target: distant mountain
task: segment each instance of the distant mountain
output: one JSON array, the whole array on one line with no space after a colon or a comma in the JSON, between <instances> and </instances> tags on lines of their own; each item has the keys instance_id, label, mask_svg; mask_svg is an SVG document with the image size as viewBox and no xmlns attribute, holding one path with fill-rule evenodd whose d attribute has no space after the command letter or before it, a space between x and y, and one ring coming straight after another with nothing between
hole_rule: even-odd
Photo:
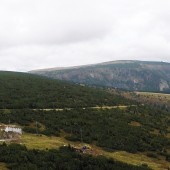
<instances>
[{"instance_id":1,"label":"distant mountain","mask_svg":"<svg viewBox=\"0 0 170 170\"><path fill-rule=\"evenodd\" d=\"M102 63L98 64L81 66L75 67L46 69L30 71L30 73L46 76L50 78L71 81L76 83L85 84L100 86L105 86L117 88L121 89L141 91L160 91L165 92L170 91L170 63L160 62L137 61L133 61L129 60L130 61L115 61Z\"/></svg>"}]
</instances>

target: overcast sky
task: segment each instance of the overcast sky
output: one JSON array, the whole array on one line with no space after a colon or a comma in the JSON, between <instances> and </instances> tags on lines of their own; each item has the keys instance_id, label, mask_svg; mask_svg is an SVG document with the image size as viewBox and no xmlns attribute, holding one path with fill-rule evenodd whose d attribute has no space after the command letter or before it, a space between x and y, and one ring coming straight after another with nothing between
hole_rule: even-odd
<instances>
[{"instance_id":1,"label":"overcast sky","mask_svg":"<svg viewBox=\"0 0 170 170\"><path fill-rule=\"evenodd\" d=\"M134 59L137 60L153 60L170 62L170 0L0 0L0 70L28 71L34 69L56 67L70 66L97 63L106 61Z\"/></svg>"}]
</instances>

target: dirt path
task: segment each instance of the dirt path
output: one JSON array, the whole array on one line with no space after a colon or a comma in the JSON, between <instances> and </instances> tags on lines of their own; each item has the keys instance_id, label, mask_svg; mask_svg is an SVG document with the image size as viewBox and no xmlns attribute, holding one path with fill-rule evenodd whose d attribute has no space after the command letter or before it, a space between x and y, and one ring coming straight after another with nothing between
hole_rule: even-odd
<instances>
[{"instance_id":1,"label":"dirt path","mask_svg":"<svg viewBox=\"0 0 170 170\"><path fill-rule=\"evenodd\" d=\"M131 107L138 106L136 105L119 105L117 106L102 106L88 107L78 108L81 109L85 109L83 110L90 109L114 109L118 108L123 109L129 107L133 106ZM58 111L69 110L78 109L76 108L63 108L65 109L59 108L47 108L45 109L32 109L35 110L40 110L49 111L53 110Z\"/></svg>"}]
</instances>

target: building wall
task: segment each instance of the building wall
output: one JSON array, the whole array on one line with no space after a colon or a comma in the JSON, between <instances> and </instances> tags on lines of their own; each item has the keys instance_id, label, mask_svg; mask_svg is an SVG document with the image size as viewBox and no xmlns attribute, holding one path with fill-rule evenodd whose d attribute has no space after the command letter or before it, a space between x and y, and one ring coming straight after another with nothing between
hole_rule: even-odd
<instances>
[{"instance_id":1,"label":"building wall","mask_svg":"<svg viewBox=\"0 0 170 170\"><path fill-rule=\"evenodd\" d=\"M8 125L5 129L5 132L13 132L17 133L22 134L22 129L20 128L8 127Z\"/></svg>"}]
</instances>

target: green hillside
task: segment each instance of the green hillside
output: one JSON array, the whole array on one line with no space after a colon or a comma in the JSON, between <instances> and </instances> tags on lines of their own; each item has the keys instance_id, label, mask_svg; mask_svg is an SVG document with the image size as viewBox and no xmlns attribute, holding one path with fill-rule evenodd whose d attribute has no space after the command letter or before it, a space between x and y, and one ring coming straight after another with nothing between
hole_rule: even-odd
<instances>
[{"instance_id":1,"label":"green hillside","mask_svg":"<svg viewBox=\"0 0 170 170\"><path fill-rule=\"evenodd\" d=\"M166 91L166 92L170 91L170 63L158 62L133 61L116 61L114 62L110 62L93 65L68 68L61 69L59 68L39 70L30 72L32 73L42 75L52 78L71 81L79 83L92 85L99 86L104 86L113 87L121 89L131 90L144 91Z\"/></svg>"},{"instance_id":2,"label":"green hillside","mask_svg":"<svg viewBox=\"0 0 170 170\"><path fill-rule=\"evenodd\" d=\"M101 90L93 88L86 87L56 80L51 80L47 78L42 77L24 73L6 72L0 72L0 108L7 108L11 109L18 108L16 109L23 108L59 108L82 107L88 107L100 105L100 106L105 105L110 105L112 106L122 104L127 104L130 102L123 98L118 96L114 96Z\"/></svg>"},{"instance_id":3,"label":"green hillside","mask_svg":"<svg viewBox=\"0 0 170 170\"><path fill-rule=\"evenodd\" d=\"M35 122L39 122L38 129L40 134L60 136L62 131L68 134L66 137L68 140L75 141L80 141L82 140L87 143L94 143L98 146L111 150L122 150L135 153L135 152L154 151L160 152L164 149L167 150L170 146L170 141L165 137L169 132L169 113L156 109L150 109L147 107L131 107L124 110L118 109L103 110L89 109L79 109L60 111L47 111L35 110L37 111L29 110L16 110L8 111L8 115L4 110L0 111L0 118L1 122L7 124L9 120L14 124L19 124L24 127L24 131L36 134L36 127ZM159 132L158 135L152 134L156 129ZM133 126L133 122L137 122L140 126ZM81 137L81 130L83 135Z\"/></svg>"},{"instance_id":4,"label":"green hillside","mask_svg":"<svg viewBox=\"0 0 170 170\"><path fill-rule=\"evenodd\" d=\"M84 155L76 152L70 147L63 147L58 150L54 149L43 151L35 150L29 150L25 147L20 145L13 144L8 146L4 144L5 145L0 145L0 161L4 161L4 162L8 163L8 168L12 170L151 170L151 169L145 166L136 166L130 165L109 159L108 159L103 156L92 157L91 155Z\"/></svg>"},{"instance_id":5,"label":"green hillside","mask_svg":"<svg viewBox=\"0 0 170 170\"><path fill-rule=\"evenodd\" d=\"M170 159L170 114L168 109L161 109L154 107L141 104L127 98L121 97L118 92L107 92L101 89L89 87L47 78L40 76L25 73L7 72L0 72L0 124L3 126L8 124L20 126L23 129L25 137L34 136L34 138L28 140L26 146L23 137L14 136L14 141L22 145L11 145L12 141L6 141L8 145L4 144L0 144L0 165L12 169L53 169L70 170L74 169L90 170L95 169L114 170L135 169L147 170L155 166L154 170L167 169L170 165L169 161ZM92 150L88 153L77 152L74 145L78 146L79 144L83 145L84 143L92 146ZM120 156L122 152L128 155L138 155L138 162ZM70 146L58 149L57 143L63 146L60 141L56 142L58 139L66 141L63 143ZM1 131L0 139L9 139L5 132ZM148 160L141 163L142 155ZM34 147L33 143L39 146L40 150ZM43 139L51 142L46 145ZM47 148L52 144L53 148ZM41 139L44 143L41 145ZM31 148L27 147L33 145ZM116 157L116 151L118 154ZM28 143L30 140L30 145Z\"/></svg>"},{"instance_id":6,"label":"green hillside","mask_svg":"<svg viewBox=\"0 0 170 170\"><path fill-rule=\"evenodd\" d=\"M46 151L37 159L42 159L45 161L44 166L47 166L49 161L51 166L57 166L54 161L51 162L51 157L56 159L57 155L56 150L58 147L55 140L63 139L67 140L67 144L74 143L72 146L79 144L87 143L92 146L92 149L96 147L100 148L98 155L100 155L100 151L104 150L106 155L109 157L116 152L126 151L126 155L135 154L142 158L144 155L147 159L152 158L152 162L148 162L149 167L156 167L151 165L157 164L159 168L154 168L154 170L163 170L170 166L170 140L169 136L170 134L169 125L170 119L169 112L163 111L159 109L142 106L130 107L124 109L78 109L57 111L53 110L48 111L44 110L32 110L28 109L8 110L0 110L0 117L1 123L8 124L10 119L10 124L16 124L22 127L25 133L32 133L35 137L38 131L37 137L32 139L29 144L35 143L38 148L43 146ZM4 162L9 165L14 163L18 166L17 160L22 160L24 156L24 162L31 163L35 166L39 166L38 162L32 162L33 159L30 160L30 156L32 157L31 151L27 150L22 151L23 148L17 147L17 153L13 150L6 153L6 158L4 161L4 154L0 156L0 162ZM48 144L42 144L38 141L44 139L43 135L49 136L49 139L54 139ZM118 160L129 164L133 164L133 159L126 161L127 159L119 157ZM101 166L108 167L107 159L105 162L97 168L106 169ZM55 150L51 153L48 149L50 144L53 145ZM72 161L67 163L68 168L72 166L71 162L75 159L70 157ZM61 157L60 164L64 163L66 161ZM10 154L13 157L17 157L17 159L9 159ZM118 165L112 165L110 169L114 169ZM17 143L23 143L22 140L17 139ZM139 161L136 165L143 165ZM38 149L35 153L41 153ZM88 165L93 166L92 161ZM118 164L119 168L124 165ZM95 149L93 153L93 150L91 155L95 154ZM65 153L69 155L70 151ZM81 155L76 158L79 159ZM46 142L50 142L48 139ZM113 157L117 159L117 156ZM84 162L85 164L85 160L81 160ZM161 168L162 165L165 168Z\"/></svg>"}]
</instances>

